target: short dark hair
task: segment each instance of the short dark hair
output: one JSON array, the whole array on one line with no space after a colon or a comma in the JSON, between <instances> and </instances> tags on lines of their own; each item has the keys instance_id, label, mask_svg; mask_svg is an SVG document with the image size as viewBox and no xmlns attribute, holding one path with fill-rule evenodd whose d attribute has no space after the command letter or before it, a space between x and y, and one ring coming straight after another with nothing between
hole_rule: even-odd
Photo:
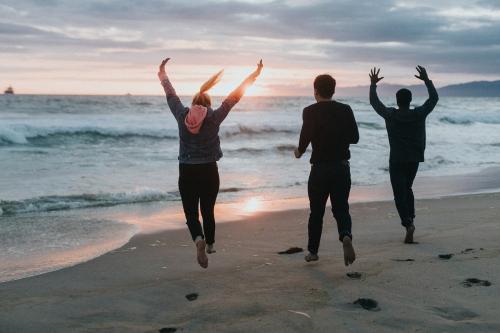
<instances>
[{"instance_id":1,"label":"short dark hair","mask_svg":"<svg viewBox=\"0 0 500 333\"><path fill-rule=\"evenodd\" d=\"M331 75L325 74L316 77L314 81L314 88L319 95L324 98L331 98L335 92L336 82L334 78Z\"/></svg>"},{"instance_id":2,"label":"short dark hair","mask_svg":"<svg viewBox=\"0 0 500 333\"><path fill-rule=\"evenodd\" d=\"M398 106L409 106L411 101L412 101L412 95L411 91L405 88L402 88L404 89L400 89L396 94L396 97Z\"/></svg>"}]
</instances>

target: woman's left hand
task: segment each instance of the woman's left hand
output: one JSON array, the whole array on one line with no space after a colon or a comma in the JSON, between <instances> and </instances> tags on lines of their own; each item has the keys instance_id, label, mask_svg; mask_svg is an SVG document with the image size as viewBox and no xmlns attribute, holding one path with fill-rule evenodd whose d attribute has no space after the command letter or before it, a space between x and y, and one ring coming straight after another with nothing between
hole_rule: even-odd
<instances>
[{"instance_id":1,"label":"woman's left hand","mask_svg":"<svg viewBox=\"0 0 500 333\"><path fill-rule=\"evenodd\" d=\"M160 81L167 79L166 70L165 72L165 67L166 63L171 59L169 58L165 58L161 63L159 67L158 77Z\"/></svg>"},{"instance_id":2,"label":"woman's left hand","mask_svg":"<svg viewBox=\"0 0 500 333\"><path fill-rule=\"evenodd\" d=\"M263 68L263 65L262 58L258 64L257 63L257 68L252 74L252 78L255 79L260 75Z\"/></svg>"}]
</instances>

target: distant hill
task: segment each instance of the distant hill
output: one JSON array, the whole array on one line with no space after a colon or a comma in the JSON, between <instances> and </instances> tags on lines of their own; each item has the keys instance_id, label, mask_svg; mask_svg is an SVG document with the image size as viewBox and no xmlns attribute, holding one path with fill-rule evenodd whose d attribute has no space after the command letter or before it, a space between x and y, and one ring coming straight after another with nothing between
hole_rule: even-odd
<instances>
[{"instance_id":1,"label":"distant hill","mask_svg":"<svg viewBox=\"0 0 500 333\"><path fill-rule=\"evenodd\" d=\"M440 96L469 97L500 97L500 80L496 81L480 81L449 85L437 89ZM411 90L414 96L427 96L427 91L424 84L407 86L392 84L379 84L377 90L380 96L394 96L397 91L403 87ZM368 96L369 92L369 86L358 86L354 87L339 87L336 92L336 95L341 96Z\"/></svg>"},{"instance_id":2,"label":"distant hill","mask_svg":"<svg viewBox=\"0 0 500 333\"><path fill-rule=\"evenodd\" d=\"M449 96L472 97L500 97L500 80L496 81L479 81L460 84L450 85L438 89L438 93L443 96Z\"/></svg>"},{"instance_id":3,"label":"distant hill","mask_svg":"<svg viewBox=\"0 0 500 333\"><path fill-rule=\"evenodd\" d=\"M414 85L408 86L392 84L378 84L377 91L380 96L394 96L397 91L402 88L406 88L410 89L415 96L423 95L426 94L426 89L424 85ZM365 86L345 87L340 87L336 89L336 95L340 96L344 96L369 97L369 85Z\"/></svg>"}]
</instances>

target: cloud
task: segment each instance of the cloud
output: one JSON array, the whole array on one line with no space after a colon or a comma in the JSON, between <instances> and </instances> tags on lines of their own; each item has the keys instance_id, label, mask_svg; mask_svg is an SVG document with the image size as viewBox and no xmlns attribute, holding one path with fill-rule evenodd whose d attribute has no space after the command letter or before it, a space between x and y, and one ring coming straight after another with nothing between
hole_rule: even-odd
<instances>
[{"instance_id":1,"label":"cloud","mask_svg":"<svg viewBox=\"0 0 500 333\"><path fill-rule=\"evenodd\" d=\"M8 62L17 54L24 54L41 59L84 59L89 57L104 64L118 62L128 65L149 66L167 54L186 65L198 66L209 63L215 66L252 64L256 58L263 57L274 67L301 68L312 71L324 68L341 67L354 73L373 63L388 68L413 68L416 63L427 64L446 77L447 73L461 73L486 78L500 75L498 53L500 46L500 4L493 0L390 0L370 1L366 0L306 1L267 0L261 1L207 0L195 1L155 0L144 2L128 0L86 1L56 0L46 1L4 0L0 8L0 29L1 61Z\"/></svg>"}]
</instances>

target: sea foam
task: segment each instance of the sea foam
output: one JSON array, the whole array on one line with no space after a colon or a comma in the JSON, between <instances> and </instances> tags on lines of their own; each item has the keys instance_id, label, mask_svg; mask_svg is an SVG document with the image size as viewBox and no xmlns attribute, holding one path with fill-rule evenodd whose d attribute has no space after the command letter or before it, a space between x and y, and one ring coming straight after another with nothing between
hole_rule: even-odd
<instances>
[{"instance_id":1,"label":"sea foam","mask_svg":"<svg viewBox=\"0 0 500 333\"><path fill-rule=\"evenodd\" d=\"M148 189L134 191L114 193L79 194L60 196L57 195L36 197L22 200L6 201L0 201L0 209L3 215L10 215L35 212L43 212L75 209L97 207L105 207L128 204L175 200L179 200L179 196L177 192L164 192Z\"/></svg>"}]
</instances>

